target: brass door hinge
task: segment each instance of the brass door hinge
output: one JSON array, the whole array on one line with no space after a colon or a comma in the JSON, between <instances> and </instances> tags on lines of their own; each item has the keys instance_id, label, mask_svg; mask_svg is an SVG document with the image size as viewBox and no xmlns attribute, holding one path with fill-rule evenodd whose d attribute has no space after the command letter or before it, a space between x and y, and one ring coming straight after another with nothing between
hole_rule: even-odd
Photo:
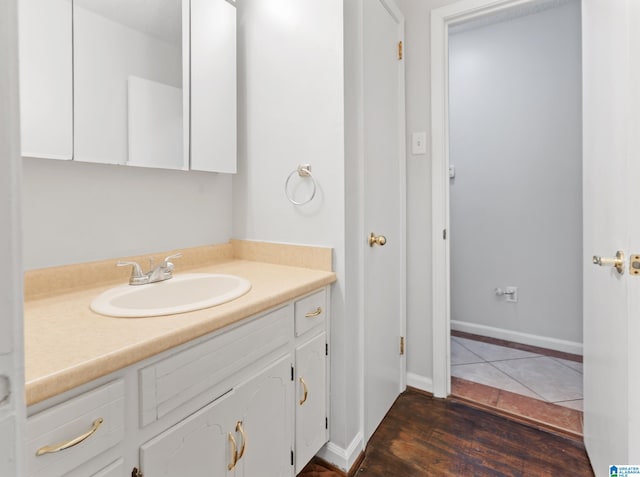
<instances>
[{"instance_id":1,"label":"brass door hinge","mask_svg":"<svg viewBox=\"0 0 640 477\"><path fill-rule=\"evenodd\" d=\"M405 339L404 337L400 337L400 355L404 355L405 353Z\"/></svg>"},{"instance_id":2,"label":"brass door hinge","mask_svg":"<svg viewBox=\"0 0 640 477\"><path fill-rule=\"evenodd\" d=\"M398 43L398 59L401 60L403 59L403 43L404 42L400 41Z\"/></svg>"}]
</instances>

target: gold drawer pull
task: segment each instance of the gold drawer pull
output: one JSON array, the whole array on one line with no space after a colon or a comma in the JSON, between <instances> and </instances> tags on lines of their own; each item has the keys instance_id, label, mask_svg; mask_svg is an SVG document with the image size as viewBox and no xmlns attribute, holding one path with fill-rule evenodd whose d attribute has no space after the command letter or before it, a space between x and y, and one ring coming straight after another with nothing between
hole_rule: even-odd
<instances>
[{"instance_id":1,"label":"gold drawer pull","mask_svg":"<svg viewBox=\"0 0 640 477\"><path fill-rule=\"evenodd\" d=\"M299 380L303 387L303 389L304 393L302 398L299 402L300 405L302 405L306 402L308 395L308 389L305 381L303 377L300 377Z\"/></svg>"},{"instance_id":2,"label":"gold drawer pull","mask_svg":"<svg viewBox=\"0 0 640 477\"><path fill-rule=\"evenodd\" d=\"M242 425L242 421L238 421L236 427L236 432L240 432L241 435L243 440L241 448L238 455L238 460L242 458L244 454L246 446L247 441L245 432Z\"/></svg>"},{"instance_id":3,"label":"gold drawer pull","mask_svg":"<svg viewBox=\"0 0 640 477\"><path fill-rule=\"evenodd\" d=\"M232 450L232 461L228 466L228 470L233 470L236 465L238 460L238 456L237 445L234 437L232 433L230 431L228 434L228 438L230 442Z\"/></svg>"},{"instance_id":4,"label":"gold drawer pull","mask_svg":"<svg viewBox=\"0 0 640 477\"><path fill-rule=\"evenodd\" d=\"M44 446L37 450L36 456L59 452L79 444L87 439L96 432L103 423L105 419L99 418L93 421L91 429L85 433L73 439L56 445L50 446Z\"/></svg>"},{"instance_id":5,"label":"gold drawer pull","mask_svg":"<svg viewBox=\"0 0 640 477\"><path fill-rule=\"evenodd\" d=\"M317 307L317 308L315 311L306 313L305 316L307 318L313 318L319 316L323 311L321 307Z\"/></svg>"}]
</instances>

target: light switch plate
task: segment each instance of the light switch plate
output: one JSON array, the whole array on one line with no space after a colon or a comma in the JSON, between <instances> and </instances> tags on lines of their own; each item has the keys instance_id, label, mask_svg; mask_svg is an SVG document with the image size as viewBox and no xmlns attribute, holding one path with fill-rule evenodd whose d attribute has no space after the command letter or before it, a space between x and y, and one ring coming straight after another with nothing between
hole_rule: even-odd
<instances>
[{"instance_id":1,"label":"light switch plate","mask_svg":"<svg viewBox=\"0 0 640 477\"><path fill-rule=\"evenodd\" d=\"M412 154L417 155L426 154L426 132L414 132L412 135Z\"/></svg>"}]
</instances>

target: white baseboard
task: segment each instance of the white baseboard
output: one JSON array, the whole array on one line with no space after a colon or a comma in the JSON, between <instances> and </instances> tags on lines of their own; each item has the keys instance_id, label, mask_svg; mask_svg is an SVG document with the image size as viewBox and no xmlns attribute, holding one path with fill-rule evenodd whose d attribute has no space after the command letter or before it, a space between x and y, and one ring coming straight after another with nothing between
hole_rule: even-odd
<instances>
[{"instance_id":1,"label":"white baseboard","mask_svg":"<svg viewBox=\"0 0 640 477\"><path fill-rule=\"evenodd\" d=\"M433 382L431 378L425 377L414 373L408 372L407 375L407 385L418 389L424 391L432 393L433 391Z\"/></svg>"},{"instance_id":2,"label":"white baseboard","mask_svg":"<svg viewBox=\"0 0 640 477\"><path fill-rule=\"evenodd\" d=\"M359 432L346 449L339 446L330 441L318 452L317 456L329 463L346 472L348 472L356 461L364 449L364 440L362 432Z\"/></svg>"},{"instance_id":3,"label":"white baseboard","mask_svg":"<svg viewBox=\"0 0 640 477\"><path fill-rule=\"evenodd\" d=\"M518 343L579 355L583 355L583 347L582 343L575 342L531 334L508 330L455 320L451 320L451 329L453 330L465 332L493 338L506 340Z\"/></svg>"}]
</instances>

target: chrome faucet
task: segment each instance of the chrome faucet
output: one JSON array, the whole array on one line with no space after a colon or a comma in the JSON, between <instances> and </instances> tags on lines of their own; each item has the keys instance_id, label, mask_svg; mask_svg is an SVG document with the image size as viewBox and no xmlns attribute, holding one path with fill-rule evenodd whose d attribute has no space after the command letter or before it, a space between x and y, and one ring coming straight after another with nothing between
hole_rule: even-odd
<instances>
[{"instance_id":1,"label":"chrome faucet","mask_svg":"<svg viewBox=\"0 0 640 477\"><path fill-rule=\"evenodd\" d=\"M166 257L160 265L153 267L153 262L150 263L151 268L148 272L144 273L140 265L136 262L118 262L116 266L132 266L132 269L129 281L129 285L142 285L167 280L172 278L172 273L174 269L174 264L169 260L181 257L181 252L173 255Z\"/></svg>"}]
</instances>

